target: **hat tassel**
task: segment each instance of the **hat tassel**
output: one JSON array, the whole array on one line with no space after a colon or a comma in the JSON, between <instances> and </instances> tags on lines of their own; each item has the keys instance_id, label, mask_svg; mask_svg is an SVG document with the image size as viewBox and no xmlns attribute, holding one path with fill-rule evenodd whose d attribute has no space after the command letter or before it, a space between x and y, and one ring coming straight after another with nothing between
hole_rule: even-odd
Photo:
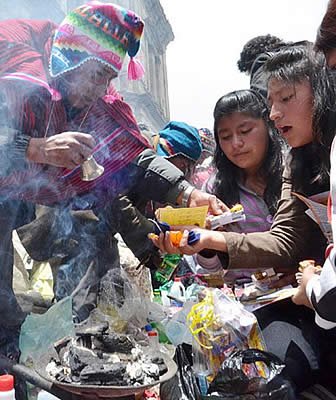
<instances>
[{"instance_id":1,"label":"hat tassel","mask_svg":"<svg viewBox=\"0 0 336 400\"><path fill-rule=\"evenodd\" d=\"M138 80L142 78L144 76L145 72L144 68L140 61L139 60L134 58L135 57L131 57L130 61L128 65L128 79L131 80Z\"/></svg>"}]
</instances>

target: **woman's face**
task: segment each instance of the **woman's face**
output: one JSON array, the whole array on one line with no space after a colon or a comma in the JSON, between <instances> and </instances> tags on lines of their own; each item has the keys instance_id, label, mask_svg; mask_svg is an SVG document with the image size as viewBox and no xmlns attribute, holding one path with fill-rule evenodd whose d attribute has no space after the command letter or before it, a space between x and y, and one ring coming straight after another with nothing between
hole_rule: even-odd
<instances>
[{"instance_id":1,"label":"woman's face","mask_svg":"<svg viewBox=\"0 0 336 400\"><path fill-rule=\"evenodd\" d=\"M312 127L312 91L309 83L306 79L300 83L290 83L275 79L270 79L268 86L268 100L270 107L270 119L274 121L276 127L291 147L300 147L312 142L313 138Z\"/></svg>"},{"instance_id":2,"label":"woman's face","mask_svg":"<svg viewBox=\"0 0 336 400\"><path fill-rule=\"evenodd\" d=\"M217 125L217 134L220 148L228 159L234 164L245 171L247 175L257 173L263 162L268 146L269 139L268 130L263 119L255 118L246 113L235 112L227 116L223 116L219 121Z\"/></svg>"},{"instance_id":3,"label":"woman's face","mask_svg":"<svg viewBox=\"0 0 336 400\"><path fill-rule=\"evenodd\" d=\"M66 81L66 93L62 93L67 99L71 106L75 108L81 109L89 106L105 95L108 86L111 80L117 76L117 73L107 66L106 66L99 62L93 60L89 60L80 67L66 74L63 79Z\"/></svg>"}]
</instances>

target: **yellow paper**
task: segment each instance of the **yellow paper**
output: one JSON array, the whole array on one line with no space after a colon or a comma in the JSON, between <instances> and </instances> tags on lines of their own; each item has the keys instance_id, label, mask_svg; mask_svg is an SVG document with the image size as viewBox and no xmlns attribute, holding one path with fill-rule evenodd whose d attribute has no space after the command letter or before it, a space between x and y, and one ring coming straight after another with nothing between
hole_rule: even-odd
<instances>
[{"instance_id":1,"label":"yellow paper","mask_svg":"<svg viewBox=\"0 0 336 400\"><path fill-rule=\"evenodd\" d=\"M173 208L169 207L158 209L158 218L159 222L165 222L170 225L196 225L202 228L206 227L205 226L205 222L208 211L208 206L200 206L202 207L182 208Z\"/></svg>"}]
</instances>

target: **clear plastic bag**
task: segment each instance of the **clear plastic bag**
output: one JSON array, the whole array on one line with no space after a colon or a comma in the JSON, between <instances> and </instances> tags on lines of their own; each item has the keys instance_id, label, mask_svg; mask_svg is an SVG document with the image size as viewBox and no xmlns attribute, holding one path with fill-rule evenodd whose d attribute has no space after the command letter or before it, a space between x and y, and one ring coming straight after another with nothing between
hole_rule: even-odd
<instances>
[{"instance_id":1,"label":"clear plastic bag","mask_svg":"<svg viewBox=\"0 0 336 400\"><path fill-rule=\"evenodd\" d=\"M188 315L187 320L191 332L204 354L210 361L210 373L207 380L211 382L217 374L224 360L238 350L246 349L251 347L261 349L265 349L257 323L255 316L251 313L245 310L241 304L231 299L218 289L207 289L204 293L204 297L202 301L194 306Z\"/></svg>"},{"instance_id":2,"label":"clear plastic bag","mask_svg":"<svg viewBox=\"0 0 336 400\"><path fill-rule=\"evenodd\" d=\"M105 315L111 326L115 331L120 332L125 330L127 325L131 325L137 328L140 328L147 324L148 314L147 299L142 296L138 286L131 282L123 270L115 268L107 272L105 276L101 279L98 306L98 310Z\"/></svg>"}]
</instances>

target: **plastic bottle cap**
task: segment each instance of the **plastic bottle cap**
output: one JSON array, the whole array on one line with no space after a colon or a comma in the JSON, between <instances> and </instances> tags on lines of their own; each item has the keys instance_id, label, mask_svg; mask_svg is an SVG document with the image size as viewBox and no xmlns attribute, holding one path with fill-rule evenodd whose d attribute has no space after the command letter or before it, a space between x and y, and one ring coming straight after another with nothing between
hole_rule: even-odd
<instances>
[{"instance_id":1,"label":"plastic bottle cap","mask_svg":"<svg viewBox=\"0 0 336 400\"><path fill-rule=\"evenodd\" d=\"M11 375L1 375L0 378L0 392L4 392L8 391L13 390L14 386L14 377Z\"/></svg>"},{"instance_id":2,"label":"plastic bottle cap","mask_svg":"<svg viewBox=\"0 0 336 400\"><path fill-rule=\"evenodd\" d=\"M144 327L146 332L148 332L152 331L152 326L150 324L146 324L148 325L144 325L146 326Z\"/></svg>"},{"instance_id":3,"label":"plastic bottle cap","mask_svg":"<svg viewBox=\"0 0 336 400\"><path fill-rule=\"evenodd\" d=\"M174 278L174 282L181 282L181 278Z\"/></svg>"},{"instance_id":4,"label":"plastic bottle cap","mask_svg":"<svg viewBox=\"0 0 336 400\"><path fill-rule=\"evenodd\" d=\"M156 336L159 334L155 331L149 331L148 334L148 336L153 337L151 336Z\"/></svg>"}]
</instances>

